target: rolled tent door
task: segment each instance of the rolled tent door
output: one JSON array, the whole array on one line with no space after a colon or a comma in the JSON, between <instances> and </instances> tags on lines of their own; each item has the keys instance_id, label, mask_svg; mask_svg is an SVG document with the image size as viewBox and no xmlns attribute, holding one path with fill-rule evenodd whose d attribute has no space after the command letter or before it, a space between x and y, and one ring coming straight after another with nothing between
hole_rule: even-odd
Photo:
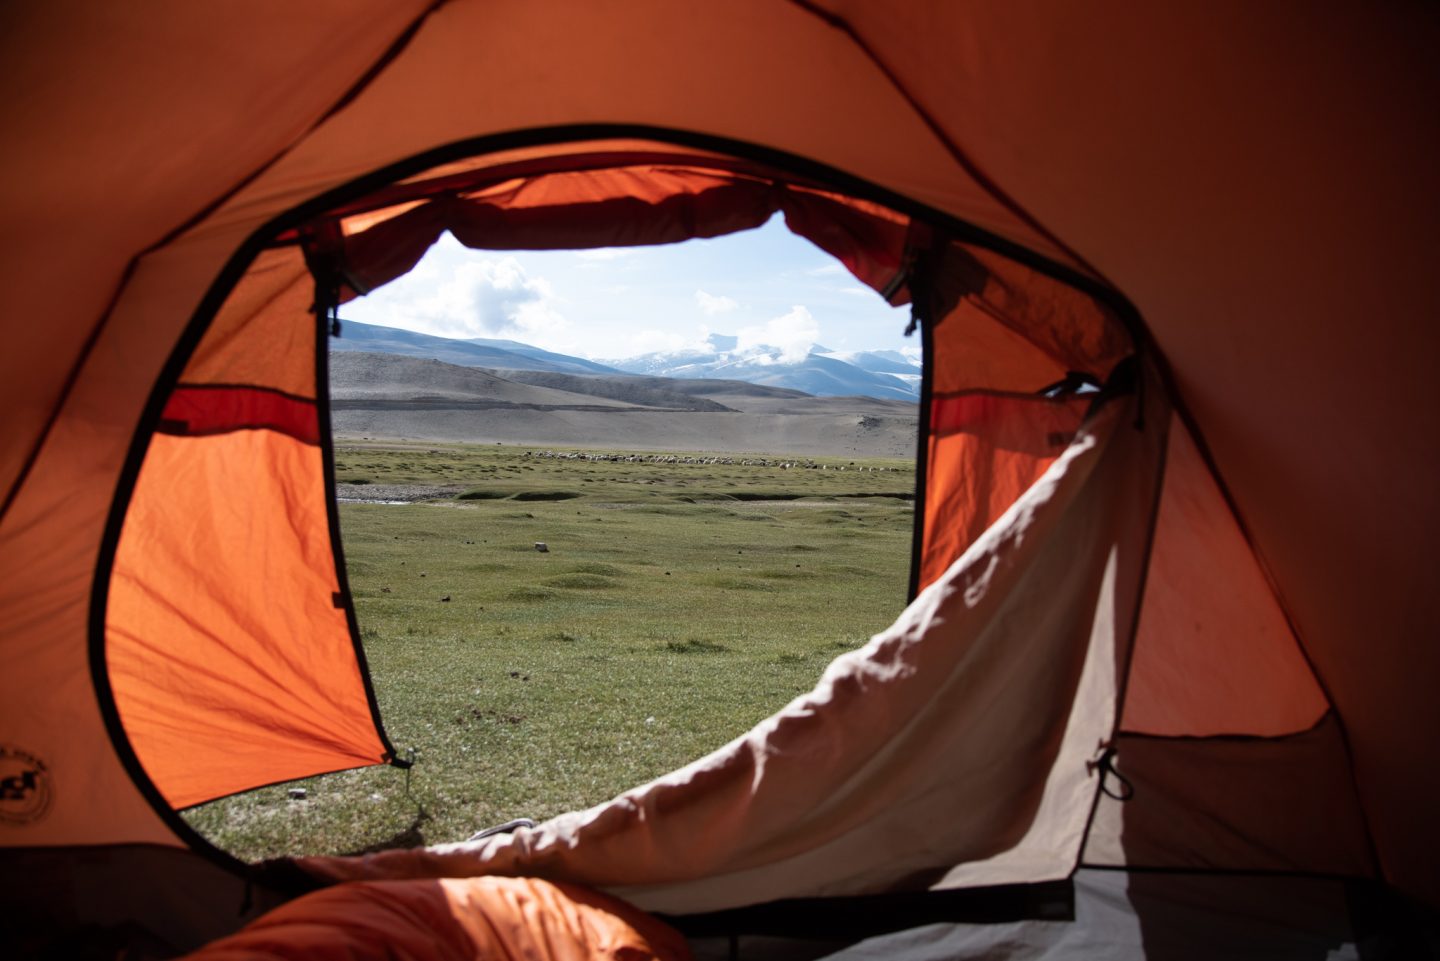
<instances>
[{"instance_id":1,"label":"rolled tent door","mask_svg":"<svg viewBox=\"0 0 1440 961\"><path fill-rule=\"evenodd\" d=\"M257 260L217 315L164 404L128 505L109 586L105 654L114 701L124 733L151 782L171 807L184 807L266 784L347 768L382 763L394 756L379 725L339 563L327 469L328 405L321 404L324 325L311 311L315 287L298 247L269 250Z\"/></svg>"}]
</instances>

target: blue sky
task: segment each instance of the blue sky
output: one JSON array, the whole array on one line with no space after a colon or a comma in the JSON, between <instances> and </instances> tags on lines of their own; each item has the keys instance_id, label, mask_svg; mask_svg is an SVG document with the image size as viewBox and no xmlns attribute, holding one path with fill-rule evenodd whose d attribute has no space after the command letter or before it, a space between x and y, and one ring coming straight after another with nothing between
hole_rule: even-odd
<instances>
[{"instance_id":1,"label":"blue sky","mask_svg":"<svg viewBox=\"0 0 1440 961\"><path fill-rule=\"evenodd\" d=\"M741 348L760 342L784 349L787 359L799 359L816 343L841 351L919 348L918 339L902 337L909 311L892 309L824 252L790 233L778 216L759 229L717 238L655 247L533 252L470 251L446 234L410 274L342 308L342 317L443 336L513 339L558 352L595 359L618 359L658 350L675 350L701 343L711 332L739 336Z\"/></svg>"}]
</instances>

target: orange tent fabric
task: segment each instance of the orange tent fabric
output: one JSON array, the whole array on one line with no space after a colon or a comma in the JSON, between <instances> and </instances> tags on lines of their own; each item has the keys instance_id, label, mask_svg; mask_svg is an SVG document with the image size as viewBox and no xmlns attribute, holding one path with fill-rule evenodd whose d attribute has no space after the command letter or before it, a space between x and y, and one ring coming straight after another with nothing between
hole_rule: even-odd
<instances>
[{"instance_id":1,"label":"orange tent fabric","mask_svg":"<svg viewBox=\"0 0 1440 961\"><path fill-rule=\"evenodd\" d=\"M177 809L261 785L321 772L381 762L393 753L377 730L340 594L332 555L319 448L274 429L250 429L197 437L157 436L152 443L118 552L109 605L107 664L121 720L149 777ZM257 561L270 571L263 580L251 574Z\"/></svg>"},{"instance_id":2,"label":"orange tent fabric","mask_svg":"<svg viewBox=\"0 0 1440 961\"><path fill-rule=\"evenodd\" d=\"M1086 400L1054 401L1033 396L977 392L937 396L932 401L919 583L923 588L938 579L961 554L1039 479L1076 436L1085 410Z\"/></svg>"},{"instance_id":3,"label":"orange tent fabric","mask_svg":"<svg viewBox=\"0 0 1440 961\"><path fill-rule=\"evenodd\" d=\"M1114 715L1109 746L1040 753L1028 776L1041 832L1016 831L1009 863L951 864L950 884L1075 869L1073 813L1096 801L1086 863L1276 867L1378 877L1406 894L1440 904L1431 798L1439 791L1437 653L1433 545L1440 532L1431 358L1440 353L1436 285L1424 283L1436 255L1435 126L1421 122L1440 100L1435 9L1213 5L865 3L829 0L563 5L515 0L277 3L233 7L165 2L143 13L50 3L13 6L0 37L7 150L0 158L0 285L8 342L0 385L1 744L26 790L0 840L13 863L101 878L84 853L199 847L152 776L173 752L131 738L120 702L147 668L106 637L166 623L148 579L190 584L192 560L166 548L167 565L132 554L160 497L147 465L253 443L278 470L275 498L324 487L324 457L294 430L296 405L204 392L218 385L270 388L301 405L317 397L301 352L312 285L297 247L304 226L329 217L349 239L441 202L440 178L483 172L602 181L612 168L698 165L735 184L768 170L814 200L794 221L806 236L854 238L852 211L884 237L900 236L880 207L909 219L900 247L863 240L851 271L900 300L916 292L881 281L920 248L941 259L918 306L931 323L933 393L1034 392L1076 370L1102 378L1135 346L1162 408L1143 423L1153 490L1153 565L1113 576L1104 553L1090 556L1108 599L1138 592L1133 646L1068 642L1117 659L1098 689L1046 675L1092 708L1046 729L1060 741ZM1027 454L1006 484L954 513L965 530L927 564L928 597L965 588L945 579L983 572L960 562L1067 460ZM311 740L313 767L382 759L383 738L350 671L332 735ZM930 462L940 486L990 440L961 433L935 440ZM1126 810L1096 792L1105 771L1121 771L1153 799ZM266 536L296 556L320 517L307 506ZM151 880L154 924L187 893L178 870ZM354 627L296 594L335 655ZM1185 779L1204 771L1213 785L1263 783L1264 791L1199 793ZM322 559L310 572L315 599L344 575ZM152 432L168 405L198 436ZM792 891L826 883L820 870L789 876ZM200 431L245 420L257 437ZM862 852L883 870L886 851L868 840ZM217 779L174 800L228 788Z\"/></svg>"}]
</instances>

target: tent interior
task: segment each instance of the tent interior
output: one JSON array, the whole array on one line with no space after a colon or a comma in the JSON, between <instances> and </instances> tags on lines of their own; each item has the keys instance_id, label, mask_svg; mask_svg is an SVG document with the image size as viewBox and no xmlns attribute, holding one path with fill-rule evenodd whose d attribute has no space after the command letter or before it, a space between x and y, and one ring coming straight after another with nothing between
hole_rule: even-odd
<instances>
[{"instance_id":1,"label":"tent interior","mask_svg":"<svg viewBox=\"0 0 1440 961\"><path fill-rule=\"evenodd\" d=\"M33 951L166 956L195 948L310 890L360 942L406 934L365 933L367 899L409 883L452 913L510 910L521 894L462 885L522 877L598 891L674 924L701 954L742 934L761 956L1057 957L1110 951L1114 956L1408 957L1436 949L1435 729L1432 568L1434 427L1420 427L1435 285L1394 283L1433 242L1430 131L1411 123L1440 83L1406 36L1435 36L1433 17L1325 12L1280 56L1267 40L1285 27L1282 13L1228 7L1203 29L1184 12L1034 13L917 4L902 30L866 4L793 2L695 8L636 2L623 17L577 6L554 28L542 6L451 3L377 5L371 18L287 11L268 56L237 71L212 62L225 27L244 36L250 13L174 7L163 24L93 11L63 54L56 12L27 12L8 72L55 112L11 110L19 180L45 204L5 192L26 239L7 264L12 317L43 307L56 323L16 330L3 465L4 648L0 831L6 913ZM668 243L753 229L775 216L914 319L925 353L911 603L892 626L830 665L813 690L715 753L594 808L467 843L244 866L194 834L176 810L278 781L399 760L376 707L341 554L328 406L327 347L343 305L405 274L444 232L473 249L559 249ZM102 105L132 137L102 175L76 179L67 159L117 136L61 77L72 56L120 78ZM1222 52L1240 79L1200 95L1157 37L1197 62ZM1406 52L1336 81L1326 58L1355 45ZM1290 76L1338 94L1327 113L1292 109ZM1186 157L1171 114L1215 133L1197 157ZM1370 153L1305 152L1376 125ZM1308 158L1303 177L1256 159L1268 149ZM965 45L985 36L1013 37L1007 59ZM688 50L746 49L746 70ZM1107 171L1117 160L1102 131L1136 154L1136 168ZM1254 88L1260 102L1242 116L1226 108ZM649 933L656 955L686 951ZM71 242L75 210L94 226ZM549 37L541 58L523 38Z\"/></svg>"}]
</instances>

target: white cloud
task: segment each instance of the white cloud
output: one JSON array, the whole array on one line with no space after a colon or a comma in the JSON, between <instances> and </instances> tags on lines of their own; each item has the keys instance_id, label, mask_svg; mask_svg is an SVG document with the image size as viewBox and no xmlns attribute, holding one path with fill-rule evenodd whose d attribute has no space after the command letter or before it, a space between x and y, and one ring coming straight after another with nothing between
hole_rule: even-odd
<instances>
[{"instance_id":1,"label":"white cloud","mask_svg":"<svg viewBox=\"0 0 1440 961\"><path fill-rule=\"evenodd\" d=\"M456 271L452 283L441 287L441 294L451 296L462 310L460 314L473 326L484 332L502 333L519 324L521 316L552 295L548 284L541 278L531 278L512 256L499 260L485 260L464 264Z\"/></svg>"},{"instance_id":2,"label":"white cloud","mask_svg":"<svg viewBox=\"0 0 1440 961\"><path fill-rule=\"evenodd\" d=\"M697 304L702 312L710 316L735 310L739 305L734 299L723 295L712 295L703 290L697 289L694 296Z\"/></svg>"},{"instance_id":3,"label":"white cloud","mask_svg":"<svg viewBox=\"0 0 1440 961\"><path fill-rule=\"evenodd\" d=\"M630 338L637 338L634 351L704 348L705 335L717 329L733 336L739 327L754 326L746 341L787 347L788 359L799 359L815 337L806 314L791 310L791 304L802 303L824 316L822 343L849 350L876 349L914 343L897 339L906 318L885 306L878 296L840 293L841 288L861 286L839 264L817 254L812 247L792 237L778 221L765 229L792 245L761 258L729 251L746 244L742 236L647 248L606 248L598 250L489 252L467 249L445 234L412 273L344 306L342 314L347 320L398 327L441 336L510 338L564 353L614 358L631 355ZM738 303L733 309L708 313L701 308L697 290L722 305L721 294Z\"/></svg>"},{"instance_id":4,"label":"white cloud","mask_svg":"<svg viewBox=\"0 0 1440 961\"><path fill-rule=\"evenodd\" d=\"M874 295L875 291L867 287L855 286L839 287L837 292L848 295L855 296L865 296Z\"/></svg>"},{"instance_id":5,"label":"white cloud","mask_svg":"<svg viewBox=\"0 0 1440 961\"><path fill-rule=\"evenodd\" d=\"M545 278L529 274L514 257L474 259L457 265L428 295L380 299L387 291L377 291L375 308L384 314L375 321L434 335L458 338L482 337L511 338L541 346L562 342L570 323L556 307L559 298Z\"/></svg>"},{"instance_id":6,"label":"white cloud","mask_svg":"<svg viewBox=\"0 0 1440 961\"><path fill-rule=\"evenodd\" d=\"M804 306L795 305L787 314L770 320L765 325L742 328L737 334L738 348L742 351L763 345L775 348L779 352L778 361L786 363L802 362L819 339L819 324Z\"/></svg>"}]
</instances>

